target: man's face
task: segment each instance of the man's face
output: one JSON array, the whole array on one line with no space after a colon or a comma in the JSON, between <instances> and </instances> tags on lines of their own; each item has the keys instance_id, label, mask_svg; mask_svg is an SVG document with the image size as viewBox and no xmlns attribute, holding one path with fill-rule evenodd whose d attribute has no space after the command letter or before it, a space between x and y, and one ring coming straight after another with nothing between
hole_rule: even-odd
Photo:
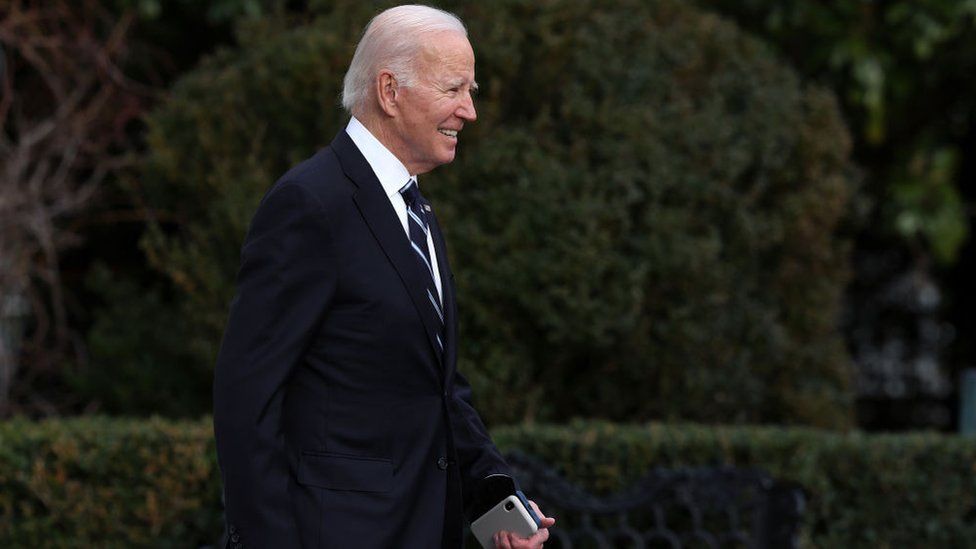
<instances>
[{"instance_id":1,"label":"man's face","mask_svg":"<svg viewBox=\"0 0 976 549\"><path fill-rule=\"evenodd\" d=\"M465 122L476 120L476 113L471 95L477 88L474 78L474 53L468 41L460 32L441 32L431 36L415 66L416 80L411 87L400 87L398 92L399 116L395 120L397 148L394 152L401 160L411 174L425 173L440 165L453 161L459 133Z\"/></svg>"}]
</instances>

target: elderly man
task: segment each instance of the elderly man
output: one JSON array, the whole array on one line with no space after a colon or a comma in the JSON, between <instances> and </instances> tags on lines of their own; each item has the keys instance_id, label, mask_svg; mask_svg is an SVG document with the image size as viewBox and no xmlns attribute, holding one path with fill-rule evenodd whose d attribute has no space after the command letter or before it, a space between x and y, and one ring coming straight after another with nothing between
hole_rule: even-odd
<instances>
[{"instance_id":1,"label":"elderly man","mask_svg":"<svg viewBox=\"0 0 976 549\"><path fill-rule=\"evenodd\" d=\"M428 548L461 546L463 510L488 476L510 473L470 401L470 386L456 370L457 318L453 280L442 235L430 205L419 192L417 176L453 160L462 127L477 118L471 95L476 89L473 52L462 23L451 14L423 6L402 6L380 13L366 28L344 81L343 105L354 116L330 145L286 173L265 195L252 221L243 248L238 283L216 369L214 392L214 424L225 493L228 547ZM555 519L543 518L540 531L527 540L503 531L494 538L498 547L540 547Z\"/></svg>"}]
</instances>

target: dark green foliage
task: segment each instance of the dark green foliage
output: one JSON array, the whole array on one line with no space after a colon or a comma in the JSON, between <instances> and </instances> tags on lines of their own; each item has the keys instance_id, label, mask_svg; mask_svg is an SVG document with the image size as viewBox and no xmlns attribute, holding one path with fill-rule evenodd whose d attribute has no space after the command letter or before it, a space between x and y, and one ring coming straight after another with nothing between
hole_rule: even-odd
<instances>
[{"instance_id":1,"label":"dark green foliage","mask_svg":"<svg viewBox=\"0 0 976 549\"><path fill-rule=\"evenodd\" d=\"M113 275L102 265L92 269L89 285L98 290L108 304L96 321L88 334L89 351L96 360L93 366L65 370L65 379L74 394L98 395L97 409L104 413L149 415L155 413L171 416L198 416L211 410L210 400L211 383L189 346L180 313L168 304L159 290L145 291L131 282Z\"/></svg>"},{"instance_id":2,"label":"dark green foliage","mask_svg":"<svg viewBox=\"0 0 976 549\"><path fill-rule=\"evenodd\" d=\"M95 280L111 307L101 311L89 338L94 363L130 370L128 365L147 360L158 366L141 375L155 375L181 385L182 391L178 399L160 403L158 388L116 380L114 385L101 385L101 375L93 368L74 382L80 389L113 411L163 413L174 416L193 416L210 409L212 369L232 292L241 242L249 220L263 192L280 173L312 151L337 124L336 95L354 37L312 32L295 33L269 41L273 29L256 22L250 32L244 31L252 48L239 53L222 52L182 79L172 91L172 98L150 118L148 141L151 150L136 188L156 221L149 224L142 245L150 265L165 277L178 299L163 303L159 292L146 292L145 298L120 295L115 281ZM122 406L117 392L126 392L134 407ZM320 54L335 49L331 69ZM105 342L105 335L119 338L119 342ZM132 310L146 311L140 319Z\"/></svg>"},{"instance_id":3,"label":"dark green foliage","mask_svg":"<svg viewBox=\"0 0 976 549\"><path fill-rule=\"evenodd\" d=\"M679 418L698 421L789 422L831 426L849 425L848 359L835 330L838 301L845 277L845 245L834 234L852 193L847 135L830 94L804 86L760 45L723 20L674 1L507 2L462 4L456 10L469 26L482 88L478 122L463 131L458 161L421 179L447 235L461 300L462 368L476 388L477 402L489 420L551 419L585 415L619 418ZM280 173L327 142L346 120L336 106L340 82L358 36L375 8L338 1L311 26L286 32L252 24L244 50L220 54L183 79L149 122L151 152L141 184L147 202L177 222L153 224L143 244L150 261L177 288L180 331L201 380L209 378L229 301L245 226L263 192Z\"/></svg>"},{"instance_id":4,"label":"dark green foliage","mask_svg":"<svg viewBox=\"0 0 976 549\"><path fill-rule=\"evenodd\" d=\"M830 96L819 90L805 90L757 44L720 20L669 2L566 3L544 7L517 5L485 19L469 17L487 105L456 166L435 173L429 186L448 231L461 292L466 364L493 418L563 418L574 414L630 418L666 417L713 421L792 421L834 426L847 423L846 358L833 329L845 260L832 233L849 196L847 137Z\"/></svg>"},{"instance_id":5,"label":"dark green foliage","mask_svg":"<svg viewBox=\"0 0 976 549\"><path fill-rule=\"evenodd\" d=\"M954 0L892 0L885 2L822 2L818 0L698 0L700 4L729 16L767 41L804 74L831 85L841 99L856 138L858 163L866 168L867 193L876 206L871 225L864 228L871 237L896 237L911 246L915 254L923 252L944 267L956 262L970 230L966 212L965 187L969 180L966 165L976 125L976 31L976 4Z\"/></svg>"},{"instance_id":6,"label":"dark green foliage","mask_svg":"<svg viewBox=\"0 0 976 549\"><path fill-rule=\"evenodd\" d=\"M623 426L591 421L562 426L526 426L497 429L494 438L504 450L519 448L551 464L569 478L595 492L608 493L628 484L654 467L711 466L721 464L765 469L778 479L802 484L809 496L801 537L806 547L825 548L973 547L976 534L974 492L976 488L976 440L935 434L891 435L839 434L799 428L715 427L658 424ZM210 419L183 422L83 418L39 422L15 421L0 423L0 547L195 547L216 542L221 526L220 493Z\"/></svg>"},{"instance_id":7,"label":"dark green foliage","mask_svg":"<svg viewBox=\"0 0 976 549\"><path fill-rule=\"evenodd\" d=\"M0 547L61 548L125 548L138 547L183 548L214 544L220 533L221 517L219 476L210 422L173 423L155 419L147 421L92 418L32 422L17 420L0 424Z\"/></svg>"},{"instance_id":8,"label":"dark green foliage","mask_svg":"<svg viewBox=\"0 0 976 549\"><path fill-rule=\"evenodd\" d=\"M976 338L961 335L976 333L976 294L970 289L976 276L976 218L973 214L976 197L976 57L976 2L954 0L888 0L883 2L802 0L697 0L700 5L720 12L763 40L802 75L834 89L854 139L852 158L862 170L853 281L848 285L845 326L858 366L862 421L876 428L908 428L925 424L944 429L954 426L954 392L950 387L962 370L976 364ZM902 297L893 299L891 289L904 280L925 281L940 303L927 311ZM925 382L912 382L915 357L925 355L938 364ZM881 348L897 350L879 366L874 358ZM917 329L933 317L943 331ZM937 400L940 413L926 413L923 409Z\"/></svg>"}]
</instances>

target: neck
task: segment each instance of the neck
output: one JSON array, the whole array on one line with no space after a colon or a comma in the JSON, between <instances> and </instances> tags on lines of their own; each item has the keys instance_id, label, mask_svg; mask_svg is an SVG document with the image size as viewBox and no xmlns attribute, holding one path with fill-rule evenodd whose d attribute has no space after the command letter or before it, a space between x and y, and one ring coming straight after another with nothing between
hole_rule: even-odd
<instances>
[{"instance_id":1,"label":"neck","mask_svg":"<svg viewBox=\"0 0 976 549\"><path fill-rule=\"evenodd\" d=\"M385 147L404 164L410 174L413 175L419 174L417 168L408 164L400 151L399 143L389 124L379 116L367 114L356 114L354 115L371 134Z\"/></svg>"}]
</instances>

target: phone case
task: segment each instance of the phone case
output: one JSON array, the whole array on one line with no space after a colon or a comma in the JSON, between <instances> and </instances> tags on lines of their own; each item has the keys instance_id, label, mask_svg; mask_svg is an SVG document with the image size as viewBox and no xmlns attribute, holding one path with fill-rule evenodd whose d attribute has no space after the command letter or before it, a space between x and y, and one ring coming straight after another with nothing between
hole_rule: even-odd
<instances>
[{"instance_id":1,"label":"phone case","mask_svg":"<svg viewBox=\"0 0 976 549\"><path fill-rule=\"evenodd\" d=\"M538 530L538 526L532 515L517 495L513 495L505 498L486 513L474 521L471 525L472 532L484 549L494 549L494 544L492 538L495 533L503 530L512 532L527 538Z\"/></svg>"}]
</instances>

